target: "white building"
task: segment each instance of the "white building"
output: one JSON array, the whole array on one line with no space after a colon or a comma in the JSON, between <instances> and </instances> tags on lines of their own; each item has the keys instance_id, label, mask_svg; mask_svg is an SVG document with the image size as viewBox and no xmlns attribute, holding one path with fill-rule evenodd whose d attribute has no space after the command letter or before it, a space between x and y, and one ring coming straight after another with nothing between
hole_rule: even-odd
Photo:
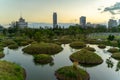
<instances>
[{"instance_id":1,"label":"white building","mask_svg":"<svg viewBox=\"0 0 120 80\"><path fill-rule=\"evenodd\" d=\"M28 23L24 21L26 20L24 19L21 17L20 17L19 21L16 22L16 26L20 28L26 28L28 25Z\"/></svg>"}]
</instances>

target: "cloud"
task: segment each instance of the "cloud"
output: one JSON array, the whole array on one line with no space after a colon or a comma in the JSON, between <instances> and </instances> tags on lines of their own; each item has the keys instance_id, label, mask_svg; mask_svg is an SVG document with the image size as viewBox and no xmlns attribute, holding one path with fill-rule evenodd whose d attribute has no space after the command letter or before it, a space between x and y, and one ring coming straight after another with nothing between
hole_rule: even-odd
<instances>
[{"instance_id":1,"label":"cloud","mask_svg":"<svg viewBox=\"0 0 120 80\"><path fill-rule=\"evenodd\" d=\"M120 14L120 2L115 3L113 6L108 7L105 7L102 12L102 13L105 12L109 12L113 15Z\"/></svg>"}]
</instances>

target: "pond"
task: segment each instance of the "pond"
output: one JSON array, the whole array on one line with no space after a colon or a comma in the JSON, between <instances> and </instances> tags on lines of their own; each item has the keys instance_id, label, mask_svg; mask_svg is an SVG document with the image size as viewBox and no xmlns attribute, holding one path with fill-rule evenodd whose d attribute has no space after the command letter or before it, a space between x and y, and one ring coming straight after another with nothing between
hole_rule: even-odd
<instances>
[{"instance_id":1,"label":"pond","mask_svg":"<svg viewBox=\"0 0 120 80\"><path fill-rule=\"evenodd\" d=\"M72 65L72 63L69 58L69 56L74 52L78 50L72 49L73 48L69 47L69 44L65 44L67 45L60 45L63 47L63 51L62 51L59 53L53 56L52 56L54 60L53 63L44 65L36 64L35 64L33 60L33 56L28 54L26 54L21 50L25 47L20 47L19 49L13 50L9 49L6 47L5 46L4 51L5 57L0 60L6 60L12 62L13 62L22 66L26 71L27 75L26 80L57 80L54 74L55 71L60 68L64 66L68 66ZM89 45L89 46L94 48L96 49L96 53L101 56L104 61L102 64L92 67L88 67L78 66L86 70L90 75L90 80L120 80L120 72L118 69L116 72L117 66L116 66L118 62L118 61L112 58L109 58L111 55L112 54L106 51L111 47L107 46L105 49L101 49L96 46L98 45ZM107 59L107 63L106 61Z\"/></svg>"}]
</instances>

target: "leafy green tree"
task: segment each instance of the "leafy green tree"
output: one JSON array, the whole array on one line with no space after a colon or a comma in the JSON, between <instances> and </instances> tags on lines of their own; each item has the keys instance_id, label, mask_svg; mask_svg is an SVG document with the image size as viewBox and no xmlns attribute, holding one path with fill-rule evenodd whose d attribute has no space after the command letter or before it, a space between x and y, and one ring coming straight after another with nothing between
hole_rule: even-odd
<instances>
[{"instance_id":1,"label":"leafy green tree","mask_svg":"<svg viewBox=\"0 0 120 80\"><path fill-rule=\"evenodd\" d=\"M117 41L119 50L120 50L120 40Z\"/></svg>"},{"instance_id":2,"label":"leafy green tree","mask_svg":"<svg viewBox=\"0 0 120 80\"><path fill-rule=\"evenodd\" d=\"M36 32L34 36L34 39L38 42L40 42L42 38L42 34L40 32Z\"/></svg>"},{"instance_id":3,"label":"leafy green tree","mask_svg":"<svg viewBox=\"0 0 120 80\"><path fill-rule=\"evenodd\" d=\"M115 36L113 35L109 35L107 39L110 41L113 41L115 38Z\"/></svg>"}]
</instances>

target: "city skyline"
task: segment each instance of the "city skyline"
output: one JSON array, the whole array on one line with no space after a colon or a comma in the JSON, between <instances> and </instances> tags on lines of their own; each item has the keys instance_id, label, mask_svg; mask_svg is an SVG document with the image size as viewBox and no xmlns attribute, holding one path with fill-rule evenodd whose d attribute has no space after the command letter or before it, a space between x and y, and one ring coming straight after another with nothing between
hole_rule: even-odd
<instances>
[{"instance_id":1,"label":"city skyline","mask_svg":"<svg viewBox=\"0 0 120 80\"><path fill-rule=\"evenodd\" d=\"M110 18L112 17L116 18L120 18L119 14L120 8L120 0L108 0L110 1L104 0L75 0L77 1L71 0L57 0L53 1L49 0L1 0L0 3L0 24L7 24L13 21L14 21L18 20L21 14L28 22L39 22L52 23L52 16L53 12L57 12L58 16L58 22L61 23L79 23L79 18L82 16L86 16L87 18L87 22L98 23L107 23Z\"/></svg>"}]
</instances>

